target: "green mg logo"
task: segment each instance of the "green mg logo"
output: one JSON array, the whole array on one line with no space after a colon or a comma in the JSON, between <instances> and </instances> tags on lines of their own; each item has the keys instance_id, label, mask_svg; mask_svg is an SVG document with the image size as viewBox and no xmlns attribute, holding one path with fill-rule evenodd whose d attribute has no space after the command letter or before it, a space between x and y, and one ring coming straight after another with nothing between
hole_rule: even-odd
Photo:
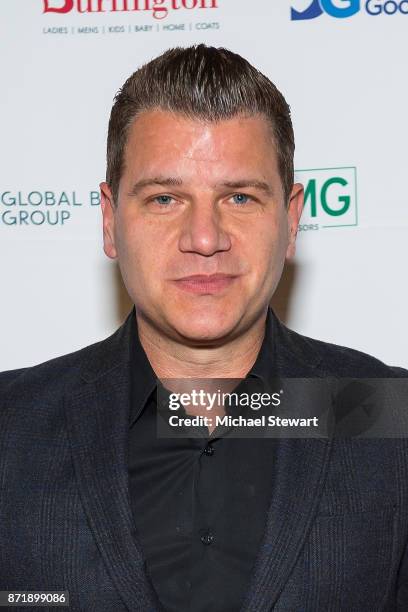
<instances>
[{"instance_id":1,"label":"green mg logo","mask_svg":"<svg viewBox=\"0 0 408 612\"><path fill-rule=\"evenodd\" d=\"M296 170L296 181L303 183L305 190L305 203L299 227L299 231L307 231L337 227L358 226L357 201L357 173L355 167L341 167L339 168L331 168Z\"/></svg>"}]
</instances>

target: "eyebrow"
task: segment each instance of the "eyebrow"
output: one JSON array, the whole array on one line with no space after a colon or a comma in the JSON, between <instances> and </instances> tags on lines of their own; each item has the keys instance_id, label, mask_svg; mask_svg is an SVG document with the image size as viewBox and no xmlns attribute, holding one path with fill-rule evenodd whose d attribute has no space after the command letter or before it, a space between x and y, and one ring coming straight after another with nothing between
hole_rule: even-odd
<instances>
[{"instance_id":1,"label":"eyebrow","mask_svg":"<svg viewBox=\"0 0 408 612\"><path fill-rule=\"evenodd\" d=\"M254 188L263 191L269 196L273 196L273 190L271 186L266 182L254 179L247 179L249 180L230 181L226 181L217 185L217 186L230 188L239 190L237 189Z\"/></svg>"},{"instance_id":2,"label":"eyebrow","mask_svg":"<svg viewBox=\"0 0 408 612\"><path fill-rule=\"evenodd\" d=\"M179 178L173 177L154 177L140 180L135 183L131 189L129 195L136 195L146 187L159 185L162 186L181 186L183 181Z\"/></svg>"},{"instance_id":3,"label":"eyebrow","mask_svg":"<svg viewBox=\"0 0 408 612\"><path fill-rule=\"evenodd\" d=\"M153 177L151 178L141 179L134 184L130 191L129 195L135 196L146 187L155 186L163 186L167 187L176 186L182 186L183 182L181 178L175 177ZM254 188L264 192L271 197L275 194L271 186L266 182L255 179L244 179L246 180L230 181L224 181L215 185L215 188L224 188L237 189Z\"/></svg>"}]
</instances>

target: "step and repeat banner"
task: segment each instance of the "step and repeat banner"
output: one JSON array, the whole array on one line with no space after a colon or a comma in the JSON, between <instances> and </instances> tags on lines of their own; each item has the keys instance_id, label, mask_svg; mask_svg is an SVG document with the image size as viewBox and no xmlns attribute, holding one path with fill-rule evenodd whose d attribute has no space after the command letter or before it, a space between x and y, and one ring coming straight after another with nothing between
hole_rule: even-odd
<instances>
[{"instance_id":1,"label":"step and repeat banner","mask_svg":"<svg viewBox=\"0 0 408 612\"><path fill-rule=\"evenodd\" d=\"M105 177L105 150L108 120L114 94L135 69L169 47L201 43L226 47L246 57L280 87L291 106L296 137L296 179L304 184L306 197L294 261L287 265L272 304L287 325L303 334L368 352L388 363L408 367L407 284L408 239L407 150L408 86L405 67L408 54L408 0L2 0L0 7L1 145L0 182L0 242L2 269L0 313L1 339L0 370L32 365L103 339L116 329L131 307L115 264L103 254L98 184Z\"/></svg>"}]
</instances>

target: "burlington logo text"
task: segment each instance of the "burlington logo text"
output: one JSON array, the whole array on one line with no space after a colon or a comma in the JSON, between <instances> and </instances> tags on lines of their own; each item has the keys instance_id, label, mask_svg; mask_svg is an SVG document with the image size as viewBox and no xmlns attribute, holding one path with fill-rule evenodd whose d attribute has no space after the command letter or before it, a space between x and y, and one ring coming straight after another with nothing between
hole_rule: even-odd
<instances>
[{"instance_id":1,"label":"burlington logo text","mask_svg":"<svg viewBox=\"0 0 408 612\"><path fill-rule=\"evenodd\" d=\"M43 13L65 14L73 12L80 13L108 13L131 12L139 12L144 11L151 12L154 19L163 19L167 17L170 11L176 11L180 9L213 9L218 8L218 0L43 0Z\"/></svg>"}]
</instances>

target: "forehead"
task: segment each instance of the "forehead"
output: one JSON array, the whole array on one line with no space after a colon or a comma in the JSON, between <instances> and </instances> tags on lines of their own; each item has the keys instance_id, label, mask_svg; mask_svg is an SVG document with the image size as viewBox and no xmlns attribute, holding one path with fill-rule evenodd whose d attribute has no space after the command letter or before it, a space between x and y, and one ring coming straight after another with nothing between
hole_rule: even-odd
<instances>
[{"instance_id":1,"label":"forehead","mask_svg":"<svg viewBox=\"0 0 408 612\"><path fill-rule=\"evenodd\" d=\"M179 174L183 172L226 173L252 170L262 174L268 173L277 174L277 161L272 129L268 121L262 115L246 116L239 115L225 120L213 121L206 121L163 110L150 110L144 112L135 119L129 129L125 152L125 172L152 171L163 173L164 170Z\"/></svg>"}]
</instances>

